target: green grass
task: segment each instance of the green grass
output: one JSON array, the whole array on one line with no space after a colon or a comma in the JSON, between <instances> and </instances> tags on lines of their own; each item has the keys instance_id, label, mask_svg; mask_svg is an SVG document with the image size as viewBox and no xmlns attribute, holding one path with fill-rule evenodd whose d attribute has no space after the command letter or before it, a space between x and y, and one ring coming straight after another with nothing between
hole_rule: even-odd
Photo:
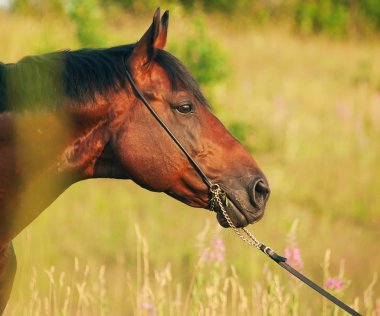
<instances>
[{"instance_id":1,"label":"green grass","mask_svg":"<svg viewBox=\"0 0 380 316\"><path fill-rule=\"evenodd\" d=\"M287 235L294 221L298 219L296 238L304 263L303 272L322 285L329 265L330 276L339 276L344 261L344 279L349 286L337 294L350 304L357 304L364 315L379 315L379 282L370 287L375 274L380 274L380 256L377 243L380 227L380 200L377 190L380 186L380 124L380 42L333 41L323 37L300 38L281 28L234 28L234 21L219 20L215 15L206 22L207 30L227 53L230 72L226 79L209 89L217 116L238 135L250 150L269 179L272 191L265 218L250 229L261 240L282 254L289 243ZM306 315L334 315L330 305L282 271L261 254L245 245L230 231L218 228L213 214L204 210L192 209L164 195L144 191L132 183L120 181L96 180L76 184L66 192L33 223L15 239L15 245L19 266L14 289L6 315L119 315L131 314L150 315L153 308L161 315ZM0 60L4 62L16 61L24 55L71 47L79 47L72 22L51 17L37 19L0 13L0 29L13 30L0 33ZM112 11L112 17L105 25L108 44L135 42L149 24L150 16L137 19ZM222 264L207 265L199 261L201 254L215 236L221 237L225 245L225 259ZM179 9L171 11L169 42L181 42L190 22ZM326 259L326 249L331 249L331 257ZM144 252L144 239L149 253ZM136 235L136 225L141 232Z\"/></svg>"}]
</instances>

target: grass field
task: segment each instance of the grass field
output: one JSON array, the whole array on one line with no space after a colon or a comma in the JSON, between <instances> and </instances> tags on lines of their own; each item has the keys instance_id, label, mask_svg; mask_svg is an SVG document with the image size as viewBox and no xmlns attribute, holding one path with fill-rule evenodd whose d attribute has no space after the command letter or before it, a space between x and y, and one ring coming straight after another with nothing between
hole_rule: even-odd
<instances>
[{"instance_id":1,"label":"grass field","mask_svg":"<svg viewBox=\"0 0 380 316\"><path fill-rule=\"evenodd\" d=\"M225 79L207 90L214 104L214 112L249 148L268 178L272 191L264 219L249 229L262 241L281 253L292 253L294 264L315 281L328 287L343 300L359 309L365 315L380 315L380 282L376 282L380 269L379 237L380 233L380 145L380 41L338 40L322 37L298 37L284 26L262 27L248 26L214 16L205 21L209 35L218 41L227 54L229 73ZM260 253L244 244L230 231L219 228L212 213L185 206L164 195L145 191L132 183L112 180L95 180L76 184L67 191L15 240L18 270L13 293L5 315L343 315L316 294L287 275ZM68 20L51 16L39 18L12 15L0 12L0 29L9 31L0 33L0 61L13 62L26 55L67 48L78 48L74 25ZM145 30L150 20L148 16L137 18L114 11L103 29L110 45L135 42ZM179 43L189 29L190 20L178 9L171 12L169 44ZM298 249L301 258L293 253Z\"/></svg>"}]
</instances>

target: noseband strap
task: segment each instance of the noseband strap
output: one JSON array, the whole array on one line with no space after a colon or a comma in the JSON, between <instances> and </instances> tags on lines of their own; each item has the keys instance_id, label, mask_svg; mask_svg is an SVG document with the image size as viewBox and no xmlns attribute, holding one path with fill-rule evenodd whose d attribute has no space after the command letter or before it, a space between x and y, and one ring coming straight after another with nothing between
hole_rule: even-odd
<instances>
[{"instance_id":1,"label":"noseband strap","mask_svg":"<svg viewBox=\"0 0 380 316\"><path fill-rule=\"evenodd\" d=\"M170 130L168 127L161 119L137 87L129 71L124 58L123 59L123 63L126 74L129 81L135 93L158 122L164 129L177 145L187 158L191 164L194 169L198 172L203 181L208 187L210 189L214 187L214 185L191 156L180 142Z\"/></svg>"}]
</instances>

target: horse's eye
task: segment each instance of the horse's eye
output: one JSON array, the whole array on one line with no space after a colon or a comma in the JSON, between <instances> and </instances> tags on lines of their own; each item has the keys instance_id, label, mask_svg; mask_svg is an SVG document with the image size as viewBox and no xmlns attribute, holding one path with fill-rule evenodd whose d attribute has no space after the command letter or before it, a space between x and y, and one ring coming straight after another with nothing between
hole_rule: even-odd
<instances>
[{"instance_id":1,"label":"horse's eye","mask_svg":"<svg viewBox=\"0 0 380 316\"><path fill-rule=\"evenodd\" d=\"M193 111L193 107L191 103L183 103L185 104L178 105L176 108L177 111L183 114L188 114L192 112Z\"/></svg>"}]
</instances>

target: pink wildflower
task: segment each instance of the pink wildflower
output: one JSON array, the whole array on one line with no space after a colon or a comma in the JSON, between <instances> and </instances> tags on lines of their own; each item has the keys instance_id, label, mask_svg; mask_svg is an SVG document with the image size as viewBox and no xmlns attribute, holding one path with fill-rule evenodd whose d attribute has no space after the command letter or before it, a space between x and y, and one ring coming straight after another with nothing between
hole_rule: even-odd
<instances>
[{"instance_id":1,"label":"pink wildflower","mask_svg":"<svg viewBox=\"0 0 380 316\"><path fill-rule=\"evenodd\" d=\"M341 102L337 104L336 109L338 113L339 116L342 120L343 121L347 122L351 118L352 114L352 112L350 108L349 104L348 104L344 102Z\"/></svg>"},{"instance_id":2,"label":"pink wildflower","mask_svg":"<svg viewBox=\"0 0 380 316\"><path fill-rule=\"evenodd\" d=\"M157 314L156 309L153 303L149 302L143 302L141 305L141 309L144 310L145 315L150 316L156 316Z\"/></svg>"},{"instance_id":3,"label":"pink wildflower","mask_svg":"<svg viewBox=\"0 0 380 316\"><path fill-rule=\"evenodd\" d=\"M325 282L325 287L330 290L334 291L338 291L342 290L345 284L344 281L338 278L328 278Z\"/></svg>"},{"instance_id":4,"label":"pink wildflower","mask_svg":"<svg viewBox=\"0 0 380 316\"><path fill-rule=\"evenodd\" d=\"M209 262L209 263L218 262L223 262L224 260L225 248L224 243L222 239L218 239L213 241L212 241L209 249L204 255L203 260Z\"/></svg>"},{"instance_id":5,"label":"pink wildflower","mask_svg":"<svg viewBox=\"0 0 380 316\"><path fill-rule=\"evenodd\" d=\"M303 261L301 256L300 249L297 247L288 247L286 248L285 249L284 254L287 259L287 262L292 266L297 269L302 269L303 267Z\"/></svg>"}]
</instances>

